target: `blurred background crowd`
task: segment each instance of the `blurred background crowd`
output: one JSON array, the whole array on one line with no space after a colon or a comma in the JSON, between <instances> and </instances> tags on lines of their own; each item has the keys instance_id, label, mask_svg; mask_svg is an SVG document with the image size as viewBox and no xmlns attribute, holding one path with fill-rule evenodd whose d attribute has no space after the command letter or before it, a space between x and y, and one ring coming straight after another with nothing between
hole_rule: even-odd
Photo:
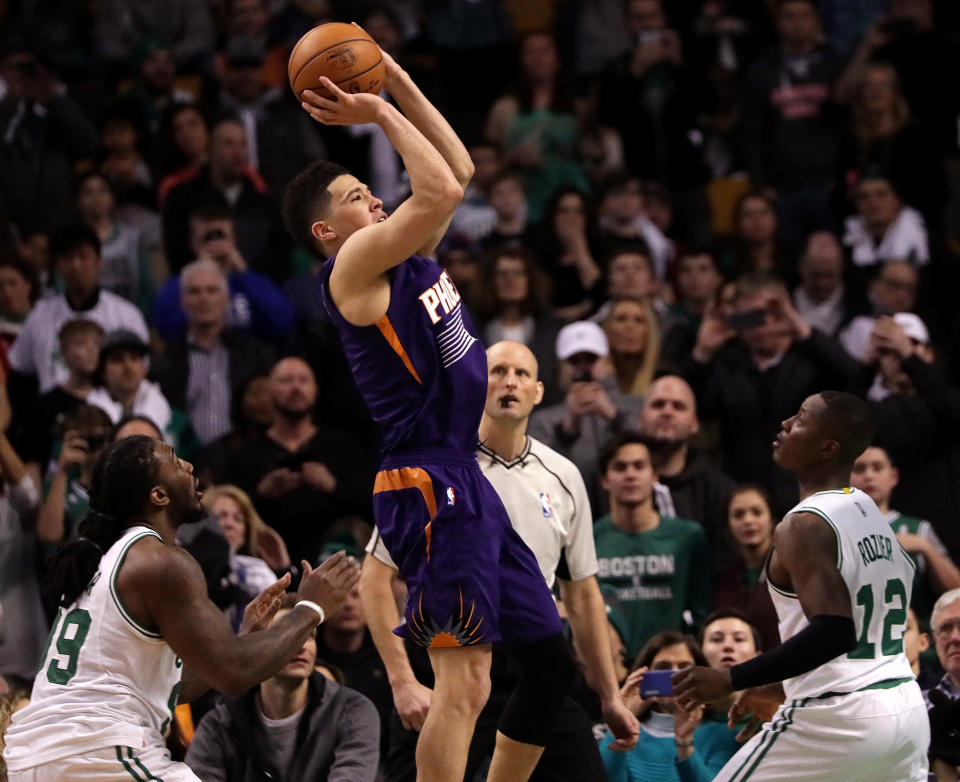
<instances>
[{"instance_id":1,"label":"blurred background crowd","mask_svg":"<svg viewBox=\"0 0 960 782\"><path fill-rule=\"evenodd\" d=\"M770 442L806 396L829 387L868 399L877 420L876 442L858 461L851 483L871 494L918 565L907 648L924 689L938 690L930 717L939 729L957 723L960 671L960 499L960 4L927 0L406 0L379 4L354 0L1 0L0 10L0 439L0 688L8 710L31 680L53 613L38 593L46 554L77 532L96 455L117 434L138 432L164 439L197 468L211 517L181 541L203 564L211 595L239 627L243 606L278 575L343 548L360 557L372 529L370 494L378 460L378 433L365 410L320 299L316 260L285 232L278 205L286 184L309 161L328 157L349 167L391 209L406 197L409 183L400 160L377 126L324 127L300 108L287 85L286 58L300 35L323 21L357 21L414 77L466 142L477 171L438 251L487 346L508 338L532 348L547 393L530 420L529 434L573 461L586 481L621 682L664 650L685 649L680 659L732 665L703 634L712 610L732 611L748 656L778 643L776 621L759 574L776 522L798 499L794 480L770 460ZM373 757L363 773L384 773L376 753L390 741L392 693L356 597L320 628L313 654L325 673L364 695L377 708L364 737L327 736L343 772L358 757ZM638 431L653 467L642 489L666 532L649 541L616 533L623 488L607 445ZM212 703L179 714L186 735ZM580 699L594 717L598 710L585 685ZM239 706L233 720L255 719Z\"/></svg>"}]
</instances>

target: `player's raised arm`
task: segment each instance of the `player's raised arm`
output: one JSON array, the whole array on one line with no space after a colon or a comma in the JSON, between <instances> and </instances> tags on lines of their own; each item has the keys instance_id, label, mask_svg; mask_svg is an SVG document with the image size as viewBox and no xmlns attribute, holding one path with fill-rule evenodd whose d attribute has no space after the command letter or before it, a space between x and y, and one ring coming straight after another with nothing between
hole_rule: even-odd
<instances>
[{"instance_id":1,"label":"player's raised arm","mask_svg":"<svg viewBox=\"0 0 960 782\"><path fill-rule=\"evenodd\" d=\"M320 616L309 606L299 605L268 629L240 637L234 634L225 615L207 597L203 575L196 561L184 550L158 544L131 548L118 580L118 590L125 603L137 604L170 646L196 674L216 689L229 694L238 695L274 674L295 654L320 621ZM297 597L319 605L327 615L336 611L360 576L356 562L338 553L311 572L308 565Z\"/></svg>"},{"instance_id":2,"label":"player's raised arm","mask_svg":"<svg viewBox=\"0 0 960 782\"><path fill-rule=\"evenodd\" d=\"M381 49L381 53L385 67L385 77L384 86L394 98L407 118L433 145L448 164L461 187L466 188L474 173L474 165L464 144L442 114L432 105L413 80L396 62L391 55ZM427 255L434 251L448 228L450 219L448 218L426 245L418 249L418 254Z\"/></svg>"},{"instance_id":3,"label":"player's raised arm","mask_svg":"<svg viewBox=\"0 0 960 782\"><path fill-rule=\"evenodd\" d=\"M332 125L347 125L374 122L380 126L403 160L411 181L411 195L388 217L374 198L365 222L359 225L340 225L338 221L319 220L313 224L312 233L325 246L336 248L340 239L337 262L331 276L330 287L335 301L363 292L386 271L419 251L447 222L463 196L463 188L438 150L401 112L376 95L345 93L323 76L321 82L337 99L328 100L310 91L304 92L304 107L317 121ZM357 182L357 190L348 187L345 192L331 192L332 199L339 199L339 205L351 204L350 199L369 197L369 192Z\"/></svg>"}]
</instances>

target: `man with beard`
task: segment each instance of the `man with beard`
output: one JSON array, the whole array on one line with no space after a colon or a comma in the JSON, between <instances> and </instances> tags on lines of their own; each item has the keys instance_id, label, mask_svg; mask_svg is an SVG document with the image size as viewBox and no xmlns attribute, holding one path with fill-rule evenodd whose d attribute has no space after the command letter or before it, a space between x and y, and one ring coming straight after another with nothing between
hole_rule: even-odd
<instances>
[{"instance_id":1,"label":"man with beard","mask_svg":"<svg viewBox=\"0 0 960 782\"><path fill-rule=\"evenodd\" d=\"M58 549L45 588L60 606L32 692L30 705L16 715L7 733L4 757L11 780L38 782L82 782L88 780L166 779L172 782L199 782L188 767L172 761L163 741L178 702L188 702L211 686L236 695L278 672L298 652L327 613L335 612L360 575L355 561L339 554L314 571L305 563L296 606L270 628L236 637L223 613L208 599L205 580L199 565L187 552L173 545L179 527L204 516L193 468L165 444L139 434L119 441L103 452L94 469L90 495L91 510L80 527L80 536ZM266 589L246 617L249 631L269 624L289 581L287 576Z\"/></svg>"},{"instance_id":2,"label":"man with beard","mask_svg":"<svg viewBox=\"0 0 960 782\"><path fill-rule=\"evenodd\" d=\"M654 502L661 515L698 521L704 528L714 554L714 565L719 567L729 563L734 555L729 539L723 533L727 524L726 512L733 486L733 481L709 461L706 455L691 446L690 442L700 430L695 397L689 383L675 375L667 375L659 378L651 384L637 422L638 429L647 441L658 477L654 492Z\"/></svg>"},{"instance_id":3,"label":"man with beard","mask_svg":"<svg viewBox=\"0 0 960 782\"><path fill-rule=\"evenodd\" d=\"M273 423L262 436L248 443L238 450L235 464L230 467L232 481L248 491L262 517L277 530L285 540L293 561L304 558L314 562L330 522L352 513L370 518L369 497L373 477L367 459L347 436L314 421L313 414L317 396L317 385L313 372L305 361L297 357L286 357L275 364L270 374L270 392L275 412Z\"/></svg>"}]
</instances>

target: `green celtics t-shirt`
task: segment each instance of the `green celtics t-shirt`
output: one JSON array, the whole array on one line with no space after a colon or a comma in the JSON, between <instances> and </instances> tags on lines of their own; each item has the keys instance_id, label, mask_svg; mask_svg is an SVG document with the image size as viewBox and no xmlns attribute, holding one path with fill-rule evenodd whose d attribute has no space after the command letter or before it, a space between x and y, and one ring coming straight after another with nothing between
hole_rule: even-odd
<instances>
[{"instance_id":1,"label":"green celtics t-shirt","mask_svg":"<svg viewBox=\"0 0 960 782\"><path fill-rule=\"evenodd\" d=\"M65 541L77 537L77 527L80 521L89 510L90 506L89 494L79 481L80 470L72 470L68 475L65 500L64 517ZM44 480L43 491L44 499L48 494L53 481L52 473ZM50 549L55 549L60 542L50 544Z\"/></svg>"},{"instance_id":2,"label":"green celtics t-shirt","mask_svg":"<svg viewBox=\"0 0 960 782\"><path fill-rule=\"evenodd\" d=\"M931 582L929 565L922 554L907 552L916 566L912 595L911 606L919 617L929 617L939 593ZM928 540L935 549L949 558L949 554L937 535L929 521L901 514L897 511L891 509L885 516L895 534L906 533L917 535Z\"/></svg>"},{"instance_id":3,"label":"green celtics t-shirt","mask_svg":"<svg viewBox=\"0 0 960 782\"><path fill-rule=\"evenodd\" d=\"M625 641L631 661L649 638L660 631L683 629L683 612L689 610L695 623L700 624L705 617L711 604L711 575L706 536L701 526L693 521L661 516L657 527L646 532L634 533L615 528L608 514L595 522L594 533L598 563L598 580L613 587L629 626L629 637Z\"/></svg>"}]
</instances>

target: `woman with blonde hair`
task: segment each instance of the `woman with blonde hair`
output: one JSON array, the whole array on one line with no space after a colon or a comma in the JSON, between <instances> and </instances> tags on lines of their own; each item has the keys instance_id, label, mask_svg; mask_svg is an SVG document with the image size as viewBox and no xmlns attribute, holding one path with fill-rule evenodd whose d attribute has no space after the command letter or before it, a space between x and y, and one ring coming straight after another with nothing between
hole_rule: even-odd
<instances>
[{"instance_id":1,"label":"woman with blonde hair","mask_svg":"<svg viewBox=\"0 0 960 782\"><path fill-rule=\"evenodd\" d=\"M897 71L890 63L874 62L865 67L851 106L850 123L841 148L842 170L838 179L846 183L848 199L852 202L856 186L866 172L879 170L896 183L897 189L905 202L920 211L929 225L937 225L947 197L947 187L943 169L936 152L937 146L926 129L914 120L904 95Z\"/></svg>"},{"instance_id":2,"label":"woman with blonde hair","mask_svg":"<svg viewBox=\"0 0 960 782\"><path fill-rule=\"evenodd\" d=\"M202 503L218 521L230 547L230 578L237 591L238 599L226 609L235 627L239 626L246 603L277 580L277 571L287 570L290 566L290 559L284 542L277 532L264 523L246 492L234 485L220 485L211 487L204 492Z\"/></svg>"},{"instance_id":3,"label":"woman with blonde hair","mask_svg":"<svg viewBox=\"0 0 960 782\"><path fill-rule=\"evenodd\" d=\"M608 339L610 352L609 359L613 367L618 388L621 392L635 396L643 396L653 381L659 363L660 337L656 315L649 304L639 299L624 298L613 302L603 323L603 327Z\"/></svg>"}]
</instances>

